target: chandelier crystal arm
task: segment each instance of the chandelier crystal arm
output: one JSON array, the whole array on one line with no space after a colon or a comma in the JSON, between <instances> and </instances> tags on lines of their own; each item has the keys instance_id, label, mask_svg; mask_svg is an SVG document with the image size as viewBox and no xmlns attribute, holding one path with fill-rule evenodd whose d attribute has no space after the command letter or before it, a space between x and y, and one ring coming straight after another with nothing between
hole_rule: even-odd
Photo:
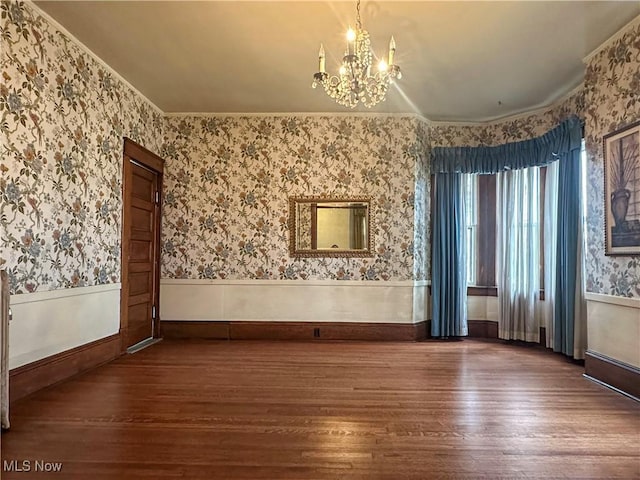
<instances>
[{"instance_id":1,"label":"chandelier crystal arm","mask_svg":"<svg viewBox=\"0 0 640 480\"><path fill-rule=\"evenodd\" d=\"M358 0L356 22L357 27L355 33L350 27L347 36L347 48L338 75L330 75L325 70L325 53L323 45L320 45L319 58L319 71L314 76L312 87L322 86L327 94L339 104L352 108L361 103L367 107L371 107L384 100L390 84L396 79L401 79L400 67L394 64L395 58L396 46L394 37L392 36L389 44L388 63L383 59L379 61L378 72L372 73L373 54L371 48L369 33L362 26L360 11L360 0Z\"/></svg>"}]
</instances>

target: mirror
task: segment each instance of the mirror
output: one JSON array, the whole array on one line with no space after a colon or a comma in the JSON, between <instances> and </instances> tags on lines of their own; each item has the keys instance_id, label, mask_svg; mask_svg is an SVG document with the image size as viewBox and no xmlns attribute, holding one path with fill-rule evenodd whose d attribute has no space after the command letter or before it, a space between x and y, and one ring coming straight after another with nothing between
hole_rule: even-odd
<instances>
[{"instance_id":1,"label":"mirror","mask_svg":"<svg viewBox=\"0 0 640 480\"><path fill-rule=\"evenodd\" d=\"M291 197L289 201L289 217L290 255L296 257L328 257L373 256L373 228L371 218L371 199L367 197Z\"/></svg>"}]
</instances>

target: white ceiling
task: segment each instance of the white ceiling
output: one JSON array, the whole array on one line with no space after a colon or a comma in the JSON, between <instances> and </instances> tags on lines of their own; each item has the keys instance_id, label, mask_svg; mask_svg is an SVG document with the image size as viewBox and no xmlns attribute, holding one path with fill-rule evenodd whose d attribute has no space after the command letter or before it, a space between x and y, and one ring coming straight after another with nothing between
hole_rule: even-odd
<instances>
[{"instance_id":1,"label":"white ceiling","mask_svg":"<svg viewBox=\"0 0 640 480\"><path fill-rule=\"evenodd\" d=\"M343 36L348 24L355 25L355 2L297 1L39 1L35 2L164 112L265 113L294 112L350 112L310 85L317 69L319 44L323 42L327 56L327 70L334 72L347 43ZM584 74L583 58L640 13L640 1L490 2L362 1L363 26L369 31L376 55L386 55L390 35L394 35L397 45L396 61L404 76L373 111L393 113L416 113L435 121L485 121L548 105L581 84ZM354 110L367 111L363 106Z\"/></svg>"}]
</instances>

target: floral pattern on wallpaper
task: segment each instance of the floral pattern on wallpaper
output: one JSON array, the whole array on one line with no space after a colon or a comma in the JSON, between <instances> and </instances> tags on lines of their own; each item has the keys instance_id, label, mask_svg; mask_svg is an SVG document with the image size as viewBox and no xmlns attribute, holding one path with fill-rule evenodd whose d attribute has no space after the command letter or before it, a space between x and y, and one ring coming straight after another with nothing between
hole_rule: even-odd
<instances>
[{"instance_id":1,"label":"floral pattern on wallpaper","mask_svg":"<svg viewBox=\"0 0 640 480\"><path fill-rule=\"evenodd\" d=\"M640 256L605 256L604 231L604 177L603 136L633 122L640 120L640 20L637 20L619 37L590 59L587 68L584 87L586 108L585 113L585 139L588 156L588 199L586 270L587 291L619 296L640 298Z\"/></svg>"},{"instance_id":2,"label":"floral pattern on wallpaper","mask_svg":"<svg viewBox=\"0 0 640 480\"><path fill-rule=\"evenodd\" d=\"M424 146L418 139L419 120L406 117L372 116L335 117L323 116L250 116L242 117L189 116L168 118L166 139L161 155L166 159L163 234L163 277L174 278L231 279L413 280L414 267L414 188L416 163L426 162ZM288 252L288 197L316 195L370 195L374 200L375 234L375 256L370 258L290 258Z\"/></svg>"},{"instance_id":3,"label":"floral pattern on wallpaper","mask_svg":"<svg viewBox=\"0 0 640 480\"><path fill-rule=\"evenodd\" d=\"M430 247L431 199L430 164L431 150L430 127L424 122L418 123L417 135L416 152L424 152L424 154L416 155L417 160L415 168L414 215L414 280L418 281L429 280L431 276L431 252Z\"/></svg>"},{"instance_id":4,"label":"floral pattern on wallpaper","mask_svg":"<svg viewBox=\"0 0 640 480\"><path fill-rule=\"evenodd\" d=\"M3 1L0 6L2 31L0 110L3 141L1 146L0 175L0 266L9 273L12 294L120 282L121 169L123 136L127 136L151 149L159 150L164 119L153 107L40 15L28 3Z\"/></svg>"}]
</instances>

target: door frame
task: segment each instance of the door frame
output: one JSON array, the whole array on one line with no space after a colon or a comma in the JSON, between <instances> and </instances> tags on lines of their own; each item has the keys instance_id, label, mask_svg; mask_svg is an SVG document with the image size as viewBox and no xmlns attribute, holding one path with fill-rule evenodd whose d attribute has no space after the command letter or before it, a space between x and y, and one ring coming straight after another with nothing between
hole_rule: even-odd
<instances>
[{"instance_id":1,"label":"door frame","mask_svg":"<svg viewBox=\"0 0 640 480\"><path fill-rule=\"evenodd\" d=\"M128 138L124 136L122 180L122 220L121 243L121 284L120 307L120 328L121 352L125 353L128 347L126 344L128 335L129 270L130 234L131 219L129 214L132 202L130 181L132 177L131 170L131 160L132 160L158 175L157 198L154 219L157 226L153 252L155 276L153 283L153 303L155 307L155 317L153 317L152 338L160 338L160 273L161 231L164 159Z\"/></svg>"}]
</instances>

